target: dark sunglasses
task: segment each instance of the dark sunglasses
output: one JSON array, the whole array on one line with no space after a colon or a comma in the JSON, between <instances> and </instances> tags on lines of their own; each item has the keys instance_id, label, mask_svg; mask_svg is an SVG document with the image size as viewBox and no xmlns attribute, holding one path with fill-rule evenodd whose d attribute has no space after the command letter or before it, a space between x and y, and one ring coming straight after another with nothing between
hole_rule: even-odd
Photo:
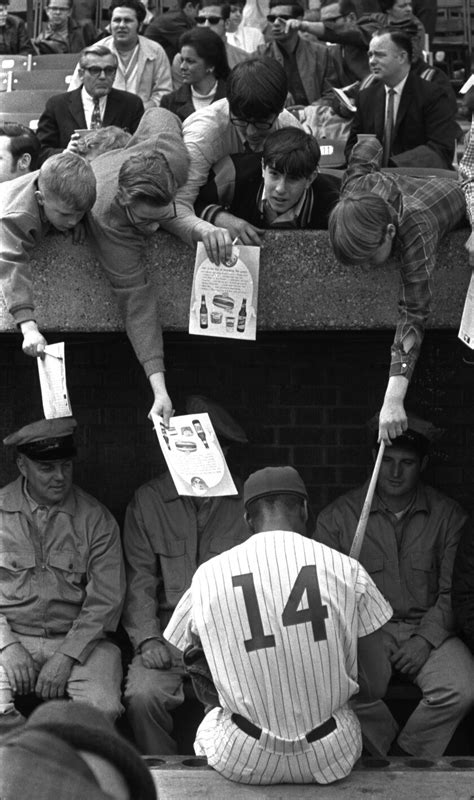
<instances>
[{"instance_id":1,"label":"dark sunglasses","mask_svg":"<svg viewBox=\"0 0 474 800\"><path fill-rule=\"evenodd\" d=\"M103 71L106 77L111 77L116 74L117 68L110 66L103 67L95 66L85 67L83 69L88 72L94 77L99 77Z\"/></svg>"},{"instance_id":2,"label":"dark sunglasses","mask_svg":"<svg viewBox=\"0 0 474 800\"><path fill-rule=\"evenodd\" d=\"M196 19L196 23L200 25L205 24L208 20L211 25L215 25L224 18L216 16L197 16Z\"/></svg>"},{"instance_id":3,"label":"dark sunglasses","mask_svg":"<svg viewBox=\"0 0 474 800\"><path fill-rule=\"evenodd\" d=\"M269 23L273 24L276 20L281 20L285 21L296 18L292 15L282 14L277 15L273 14L268 14L266 18Z\"/></svg>"}]
</instances>

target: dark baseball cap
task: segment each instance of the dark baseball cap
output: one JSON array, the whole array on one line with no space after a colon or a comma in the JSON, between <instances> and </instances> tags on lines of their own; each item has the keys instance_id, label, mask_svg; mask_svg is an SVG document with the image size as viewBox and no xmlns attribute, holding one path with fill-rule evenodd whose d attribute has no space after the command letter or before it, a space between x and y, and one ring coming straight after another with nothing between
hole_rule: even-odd
<instances>
[{"instance_id":1,"label":"dark baseball cap","mask_svg":"<svg viewBox=\"0 0 474 800\"><path fill-rule=\"evenodd\" d=\"M294 494L308 500L307 490L298 472L292 466L284 466L280 467L267 467L251 474L244 483L244 503L245 507L255 500L262 497L278 494Z\"/></svg>"}]
</instances>

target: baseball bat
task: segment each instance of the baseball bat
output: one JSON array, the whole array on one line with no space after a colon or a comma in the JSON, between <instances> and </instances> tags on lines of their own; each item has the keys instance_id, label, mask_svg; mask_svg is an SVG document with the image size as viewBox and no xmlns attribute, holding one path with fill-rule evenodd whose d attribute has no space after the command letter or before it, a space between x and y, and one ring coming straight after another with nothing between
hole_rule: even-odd
<instances>
[{"instance_id":1,"label":"baseball bat","mask_svg":"<svg viewBox=\"0 0 474 800\"><path fill-rule=\"evenodd\" d=\"M372 474L367 493L356 530L349 554L350 557L358 559L359 557L366 529L373 499L384 452L386 443L382 440L379 445L379 449Z\"/></svg>"}]
</instances>

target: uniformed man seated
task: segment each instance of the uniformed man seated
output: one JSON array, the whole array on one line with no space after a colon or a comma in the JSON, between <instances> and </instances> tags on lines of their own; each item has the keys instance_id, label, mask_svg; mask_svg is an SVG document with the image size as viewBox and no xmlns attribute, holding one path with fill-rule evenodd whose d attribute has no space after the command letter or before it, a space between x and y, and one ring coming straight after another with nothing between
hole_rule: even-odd
<instances>
[{"instance_id":1,"label":"uniformed man seated","mask_svg":"<svg viewBox=\"0 0 474 800\"><path fill-rule=\"evenodd\" d=\"M367 700L380 697L387 671L383 659L381 627L390 619L392 611L364 569L356 562L307 538L308 496L302 479L293 467L269 467L252 474L243 485L246 517L251 536L248 540L199 566L189 589L179 603L164 634L171 644L182 650L193 675L199 670L197 685L201 686L206 664L199 663L194 654L201 647L218 696L197 731L195 754L207 756L208 763L228 779L248 784L301 783L330 783L348 775L362 750L360 727L348 700L359 690ZM211 706L213 693L207 687L204 700Z\"/></svg>"},{"instance_id":2,"label":"uniformed man seated","mask_svg":"<svg viewBox=\"0 0 474 800\"><path fill-rule=\"evenodd\" d=\"M34 693L43 700L66 697L74 701L84 701L102 710L113 720L120 714L121 661L120 650L106 637L118 624L125 588L123 562L118 525L111 514L100 502L73 484L73 459L76 453L73 435L77 422L71 417L33 422L4 439L4 445L16 446L19 477L0 491L0 734L23 724L24 719L14 705L15 696Z\"/></svg>"},{"instance_id":3,"label":"uniformed man seated","mask_svg":"<svg viewBox=\"0 0 474 800\"><path fill-rule=\"evenodd\" d=\"M374 755L409 755L433 759L442 756L458 724L474 702L474 660L463 642L455 636L451 603L451 580L454 559L461 534L469 529L468 515L456 502L420 480L427 462L429 445L439 432L428 422L408 414L408 429L385 449L374 499L359 559L394 610L394 616L384 627L385 657L390 670L418 686L424 695L401 731L385 703L381 700L370 703L356 701L355 707L361 723L367 749ZM315 536L317 540L343 553L349 553L367 491L365 484L338 498L319 514ZM379 427L375 417L370 423L374 433Z\"/></svg>"}]
</instances>

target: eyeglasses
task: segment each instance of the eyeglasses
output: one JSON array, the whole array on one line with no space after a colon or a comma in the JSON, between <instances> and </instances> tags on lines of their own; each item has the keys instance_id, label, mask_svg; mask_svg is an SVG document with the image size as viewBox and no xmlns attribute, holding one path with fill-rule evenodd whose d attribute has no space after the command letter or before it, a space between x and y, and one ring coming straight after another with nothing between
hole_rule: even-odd
<instances>
[{"instance_id":1,"label":"eyeglasses","mask_svg":"<svg viewBox=\"0 0 474 800\"><path fill-rule=\"evenodd\" d=\"M66 13L70 11L69 7L54 7L50 6L45 9L49 12L60 13Z\"/></svg>"},{"instance_id":2,"label":"eyeglasses","mask_svg":"<svg viewBox=\"0 0 474 800\"><path fill-rule=\"evenodd\" d=\"M106 77L111 77L115 75L117 68L110 66L103 67L95 66L91 66L89 67L83 67L83 70L89 72L91 76L95 77L99 77L103 72Z\"/></svg>"},{"instance_id":3,"label":"eyeglasses","mask_svg":"<svg viewBox=\"0 0 474 800\"><path fill-rule=\"evenodd\" d=\"M157 214L152 217L146 218L138 217L133 207L133 204L129 204L124 207L126 215L131 223L137 228L143 227L146 228L153 222L160 222L173 220L177 217L176 206L175 202L173 201L168 204L160 206L156 203Z\"/></svg>"},{"instance_id":4,"label":"eyeglasses","mask_svg":"<svg viewBox=\"0 0 474 800\"><path fill-rule=\"evenodd\" d=\"M244 129L251 125L256 129L262 131L270 130L272 127L278 115L274 115L271 120L264 121L249 119L243 119L235 117L231 115L230 120L233 125L238 128Z\"/></svg>"},{"instance_id":5,"label":"eyeglasses","mask_svg":"<svg viewBox=\"0 0 474 800\"><path fill-rule=\"evenodd\" d=\"M275 21L280 20L287 21L296 18L292 15L282 14L277 15L273 14L268 14L266 18L268 22L272 23L271 24L275 23Z\"/></svg>"},{"instance_id":6,"label":"eyeglasses","mask_svg":"<svg viewBox=\"0 0 474 800\"><path fill-rule=\"evenodd\" d=\"M202 25L206 23L208 20L211 25L215 25L224 18L216 16L197 16L196 18L196 22L198 25Z\"/></svg>"}]
</instances>

